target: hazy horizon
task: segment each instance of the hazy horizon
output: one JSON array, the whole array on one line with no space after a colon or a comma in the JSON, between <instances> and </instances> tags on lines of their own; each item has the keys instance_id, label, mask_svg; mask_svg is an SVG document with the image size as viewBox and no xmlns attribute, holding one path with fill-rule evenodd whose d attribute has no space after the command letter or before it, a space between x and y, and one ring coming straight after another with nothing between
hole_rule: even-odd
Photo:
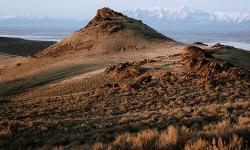
<instances>
[{"instance_id":1,"label":"hazy horizon","mask_svg":"<svg viewBox=\"0 0 250 150\"><path fill-rule=\"evenodd\" d=\"M49 40L58 41L85 26L91 18L95 16L97 9L104 7L110 7L110 8L123 13L133 18L138 19L162 33L169 35L178 41L190 43L197 41L200 41L210 43L218 41L223 43L230 42L237 45L240 43L249 44L246 46L244 45L239 47L250 49L249 43L250 5L250 1L247 2L243 0L236 1L232 0L206 0L202 3L198 0L176 0L178 1L164 0L147 1L139 0L135 1L129 0L125 1L109 0L87 0L83 1L77 0L55 0L51 1L47 0L22 0L24 1L12 0L6 1L0 0L1 4L0 15L0 36L11 37L17 37L34 40ZM156 9L145 11L128 11L133 9L150 8L168 8L170 11L160 9ZM28 19L23 18L15 17L16 16L27 16Z\"/></svg>"},{"instance_id":2,"label":"hazy horizon","mask_svg":"<svg viewBox=\"0 0 250 150\"><path fill-rule=\"evenodd\" d=\"M55 0L51 1L47 0L21 0L23 1L15 0L10 0L6 1L4 0L0 0L1 6L0 13L0 17L9 16L37 15L53 17L58 18L76 18L87 19L92 17L96 14L96 10L103 7L109 7L115 10L122 11L130 9L143 8L161 7L168 8L172 8L187 7L202 10L225 11L250 12L250 1L241 0L237 1L233 0L219 0L221 1L213 0L207 0L202 3L198 0L179 0L177 1L165 0L145 1L141 0L135 1L129 0L125 1L107 0L88 0L84 1L76 0Z\"/></svg>"}]
</instances>

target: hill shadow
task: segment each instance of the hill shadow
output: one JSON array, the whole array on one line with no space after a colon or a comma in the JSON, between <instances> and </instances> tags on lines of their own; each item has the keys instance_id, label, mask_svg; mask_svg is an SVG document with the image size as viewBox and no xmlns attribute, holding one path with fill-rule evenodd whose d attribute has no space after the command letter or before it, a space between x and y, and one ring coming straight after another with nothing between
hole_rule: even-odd
<instances>
[{"instance_id":1,"label":"hill shadow","mask_svg":"<svg viewBox=\"0 0 250 150\"><path fill-rule=\"evenodd\" d=\"M26 40L18 38L0 37L0 55L2 52L2 54L14 56L25 56L34 54L39 51L43 49L45 49L52 45L56 43L57 42L51 41L38 41Z\"/></svg>"}]
</instances>

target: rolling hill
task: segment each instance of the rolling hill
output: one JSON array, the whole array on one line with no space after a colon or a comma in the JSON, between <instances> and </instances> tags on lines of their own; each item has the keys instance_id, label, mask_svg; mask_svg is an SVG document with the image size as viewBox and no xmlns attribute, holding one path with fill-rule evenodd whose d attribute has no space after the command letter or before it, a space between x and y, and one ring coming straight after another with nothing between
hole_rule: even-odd
<instances>
[{"instance_id":1,"label":"rolling hill","mask_svg":"<svg viewBox=\"0 0 250 150\"><path fill-rule=\"evenodd\" d=\"M90 55L98 55L108 53L112 53L121 51L134 50L145 49L151 47L156 44L164 42L174 42L173 40L167 37L148 26L140 21L130 18L120 13L114 11L108 8L105 8L98 10L96 16L88 23L86 27L78 31L72 35L66 38L54 45L43 51L38 55L43 56L54 56L61 55L64 53L72 53L75 51L84 51L83 54Z\"/></svg>"},{"instance_id":2,"label":"rolling hill","mask_svg":"<svg viewBox=\"0 0 250 150\"><path fill-rule=\"evenodd\" d=\"M26 40L18 38L12 38L4 37L0 37L0 52L6 54L20 56L25 56L34 54L41 50L42 50L54 44L55 44L55 42L49 41L36 41Z\"/></svg>"},{"instance_id":3,"label":"rolling hill","mask_svg":"<svg viewBox=\"0 0 250 150\"><path fill-rule=\"evenodd\" d=\"M219 44L208 46L201 43L197 43L190 45L177 42L168 37L164 36L140 21L131 18L107 8L98 10L96 17L90 21L86 27L50 47L35 54L36 57L27 57L19 59L14 63L8 64L0 68L0 149L59 149L128 150L181 149L190 150L217 149L224 150L245 149L249 148L250 132L249 102L250 96L250 52L224 45Z\"/></svg>"}]
</instances>

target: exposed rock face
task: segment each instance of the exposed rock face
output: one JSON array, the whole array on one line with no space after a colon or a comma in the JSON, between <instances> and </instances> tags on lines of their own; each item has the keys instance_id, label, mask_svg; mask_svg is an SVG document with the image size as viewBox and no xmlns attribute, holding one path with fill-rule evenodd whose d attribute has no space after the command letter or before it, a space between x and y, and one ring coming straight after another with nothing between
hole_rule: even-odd
<instances>
[{"instance_id":1,"label":"exposed rock face","mask_svg":"<svg viewBox=\"0 0 250 150\"><path fill-rule=\"evenodd\" d=\"M120 63L114 66L107 68L105 72L108 73L113 73L117 79L118 80L127 79L125 78L135 77L141 75L144 71L144 69L138 65L135 65L137 64L126 62L128 63Z\"/></svg>"},{"instance_id":2,"label":"exposed rock face","mask_svg":"<svg viewBox=\"0 0 250 150\"><path fill-rule=\"evenodd\" d=\"M103 8L98 10L97 13L96 17L94 18L104 18L119 17L124 17L126 16L121 13L117 12L116 12L109 8L105 7Z\"/></svg>"},{"instance_id":3,"label":"exposed rock face","mask_svg":"<svg viewBox=\"0 0 250 150\"><path fill-rule=\"evenodd\" d=\"M97 12L96 16L90 21L86 27L88 27L95 26L104 21L114 21L116 17L117 18L122 17L127 18L127 17L120 13L114 11L109 8L101 8L103 9L99 9Z\"/></svg>"},{"instance_id":4,"label":"exposed rock face","mask_svg":"<svg viewBox=\"0 0 250 150\"><path fill-rule=\"evenodd\" d=\"M213 58L213 56L208 52L198 47L194 46L189 46L183 49L183 57L186 58L194 57L199 58Z\"/></svg>"},{"instance_id":5,"label":"exposed rock face","mask_svg":"<svg viewBox=\"0 0 250 150\"><path fill-rule=\"evenodd\" d=\"M116 32L123 28L123 21L122 23L121 19L127 19L132 21L132 19L130 19L122 14L114 11L109 8L102 8L104 9L99 9L97 12L97 14L88 24L85 28L98 27L98 25L101 29L106 31L110 33Z\"/></svg>"},{"instance_id":6,"label":"exposed rock face","mask_svg":"<svg viewBox=\"0 0 250 150\"><path fill-rule=\"evenodd\" d=\"M240 67L236 67L232 64L223 61L212 56L211 52L194 46L190 46L183 49L183 53L179 56L182 58L180 62L181 66L177 64L172 66L171 65L171 70L159 69L151 69L147 67L151 64L156 64L161 63L164 58L160 58L153 61L145 60L137 62L129 63L121 63L106 69L106 75L110 75L115 77L115 83L119 85L116 87L118 93L128 93L132 95L138 92L147 93L144 91L150 91L150 89L157 89L156 92L160 98L164 93L163 89L167 90L165 91L174 92L170 89L182 89L181 87L185 85L191 88L192 87L198 86L200 90L204 91L203 87L208 87L212 89L216 89L221 88L227 89L229 84L231 86L240 83L244 83L244 87L249 82L250 76L250 72ZM114 88L106 88L107 91L114 90ZM114 83L110 83L110 85L114 84Z\"/></svg>"},{"instance_id":7,"label":"exposed rock face","mask_svg":"<svg viewBox=\"0 0 250 150\"><path fill-rule=\"evenodd\" d=\"M233 64L214 58L211 53L203 49L193 46L189 46L185 48L184 48L182 56L184 60L187 60L187 63L190 68L190 70L195 72L199 72L201 76L207 79L207 80L211 80L215 81L216 79L221 80L219 79L224 78L232 80L242 80L249 79L250 77L250 72L244 69L239 67L235 67Z\"/></svg>"}]
</instances>

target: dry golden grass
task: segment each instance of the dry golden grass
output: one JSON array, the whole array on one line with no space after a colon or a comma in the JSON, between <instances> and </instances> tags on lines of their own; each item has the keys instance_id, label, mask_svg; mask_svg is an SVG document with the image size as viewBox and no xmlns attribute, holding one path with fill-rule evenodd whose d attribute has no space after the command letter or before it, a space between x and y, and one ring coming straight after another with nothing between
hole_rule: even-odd
<instances>
[{"instance_id":1,"label":"dry golden grass","mask_svg":"<svg viewBox=\"0 0 250 150\"><path fill-rule=\"evenodd\" d=\"M247 149L247 147L243 145L246 143L243 143L243 138L241 138L234 134L230 139L229 141L223 141L222 138L217 139L219 140L213 139L212 143L208 141L200 139L199 139L193 143L185 145L185 150L218 150L238 150Z\"/></svg>"},{"instance_id":2,"label":"dry golden grass","mask_svg":"<svg viewBox=\"0 0 250 150\"><path fill-rule=\"evenodd\" d=\"M1 149L50 149L54 148L61 149L105 149L114 150L119 149L123 150L132 149L203 149L204 147L218 149L246 149L248 145L250 130L249 108L250 104L249 78L246 76L247 72L240 68L233 67L228 70L218 71L214 68L213 74L208 76L206 68L202 66L198 66L190 67L188 60L183 60L179 56L175 57L160 57L150 61L146 61L145 64L139 65L141 62L128 63L130 67L121 67L121 74L115 72L117 69L112 70L108 73L99 73L71 83L69 78L66 82L61 82L52 86L48 86L38 89L29 89L25 92L10 96L2 97L0 108L0 143ZM131 85L124 90L124 84ZM131 67L134 72L140 71L135 74L131 73ZM215 64L216 60L212 60L211 65ZM117 78L117 76L123 76L123 78Z\"/></svg>"},{"instance_id":3,"label":"dry golden grass","mask_svg":"<svg viewBox=\"0 0 250 150\"><path fill-rule=\"evenodd\" d=\"M236 124L232 125L229 124L225 127L231 130L231 131L224 130L224 132L211 134L210 130L205 130L205 129L198 131L191 130L185 127L179 128L173 127L175 126L170 126L165 130L159 132L153 129L144 130L137 133L131 134L133 133L127 133L117 136L114 141L107 146L109 150L117 150L115 149L124 150L130 149L133 150L149 150L158 149L162 150L171 149L176 150L174 149L197 150L242 150L248 148L246 137L250 132L249 128L250 126L246 124L242 126L240 122L240 117ZM246 127L248 128L247 132L241 138L238 134L239 130L245 129ZM216 129L220 128L220 124L224 124L227 121L223 121L217 124L211 126ZM100 142L93 145L100 145Z\"/></svg>"},{"instance_id":4,"label":"dry golden grass","mask_svg":"<svg viewBox=\"0 0 250 150\"><path fill-rule=\"evenodd\" d=\"M169 147L173 147L173 148L177 146L179 138L179 134L177 129L175 127L171 126L166 129L168 130L162 132L159 136L159 140L157 144L157 148L160 149L168 149Z\"/></svg>"}]
</instances>

